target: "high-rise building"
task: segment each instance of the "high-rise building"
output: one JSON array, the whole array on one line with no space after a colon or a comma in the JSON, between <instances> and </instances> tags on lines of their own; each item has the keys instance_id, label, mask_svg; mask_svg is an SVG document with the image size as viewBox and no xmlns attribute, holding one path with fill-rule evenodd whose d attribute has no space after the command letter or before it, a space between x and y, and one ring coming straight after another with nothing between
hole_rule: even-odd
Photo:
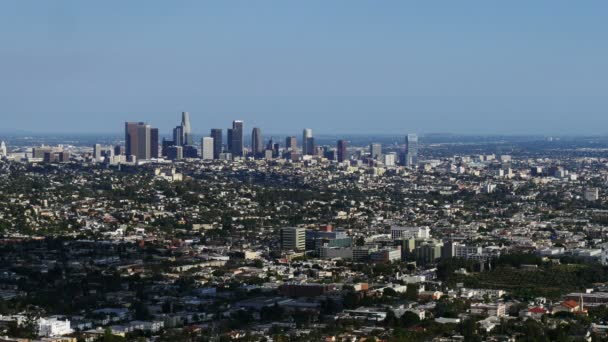
<instances>
[{"instance_id":1,"label":"high-rise building","mask_svg":"<svg viewBox=\"0 0 608 342\"><path fill-rule=\"evenodd\" d=\"M314 139L312 131L312 129L304 129L303 131L302 152L303 155L313 155L315 152L315 148Z\"/></svg>"},{"instance_id":2,"label":"high-rise building","mask_svg":"<svg viewBox=\"0 0 608 342\"><path fill-rule=\"evenodd\" d=\"M198 158L198 151L196 147L192 145L183 145L182 148L183 158Z\"/></svg>"},{"instance_id":3,"label":"high-rise building","mask_svg":"<svg viewBox=\"0 0 608 342\"><path fill-rule=\"evenodd\" d=\"M253 156L255 157L259 157L262 155L263 151L263 143L262 138L261 129L256 127L257 128L253 128L252 133L252 143L251 147Z\"/></svg>"},{"instance_id":4,"label":"high-rise building","mask_svg":"<svg viewBox=\"0 0 608 342\"><path fill-rule=\"evenodd\" d=\"M384 162L385 166L395 166L396 161L397 157L395 152L391 152L384 155Z\"/></svg>"},{"instance_id":5,"label":"high-rise building","mask_svg":"<svg viewBox=\"0 0 608 342\"><path fill-rule=\"evenodd\" d=\"M181 126L176 126L173 130L173 144L176 146L181 146L185 145L184 138L183 127Z\"/></svg>"},{"instance_id":6,"label":"high-rise building","mask_svg":"<svg viewBox=\"0 0 608 342\"><path fill-rule=\"evenodd\" d=\"M4 141L1 141L0 144L0 157L6 157L7 155L7 149L6 145Z\"/></svg>"},{"instance_id":7,"label":"high-rise building","mask_svg":"<svg viewBox=\"0 0 608 342\"><path fill-rule=\"evenodd\" d=\"M234 129L231 128L227 129L227 151L231 153L232 153L233 147L232 148L233 138L233 130Z\"/></svg>"},{"instance_id":8,"label":"high-rise building","mask_svg":"<svg viewBox=\"0 0 608 342\"><path fill-rule=\"evenodd\" d=\"M128 157L133 156L138 160L146 160L151 158L151 129L150 125L142 122L125 122L125 152Z\"/></svg>"},{"instance_id":9,"label":"high-rise building","mask_svg":"<svg viewBox=\"0 0 608 342\"><path fill-rule=\"evenodd\" d=\"M150 150L151 158L155 159L160 157L159 156L159 132L158 128L151 128L150 133Z\"/></svg>"},{"instance_id":10,"label":"high-rise building","mask_svg":"<svg viewBox=\"0 0 608 342\"><path fill-rule=\"evenodd\" d=\"M242 157L244 148L243 141L243 130L244 126L243 121L237 120L233 121L231 137L231 150L233 157Z\"/></svg>"},{"instance_id":11,"label":"high-rise building","mask_svg":"<svg viewBox=\"0 0 608 342\"><path fill-rule=\"evenodd\" d=\"M161 144L161 156L163 157L167 157L167 154L168 148L175 145L173 141L171 140L166 140L164 137Z\"/></svg>"},{"instance_id":12,"label":"high-rise building","mask_svg":"<svg viewBox=\"0 0 608 342\"><path fill-rule=\"evenodd\" d=\"M337 145L337 159L340 163L347 159L347 152L346 150L347 146L347 142L344 140L338 140Z\"/></svg>"},{"instance_id":13,"label":"high-rise building","mask_svg":"<svg viewBox=\"0 0 608 342\"><path fill-rule=\"evenodd\" d=\"M306 242L306 232L305 228L297 227L285 227L287 228L282 228L280 232L281 236L281 245L282 249L287 250L301 251L305 250Z\"/></svg>"},{"instance_id":14,"label":"high-rise building","mask_svg":"<svg viewBox=\"0 0 608 342\"><path fill-rule=\"evenodd\" d=\"M191 128L190 124L190 120L189 113L187 112L182 112L182 121L181 123L183 138L182 137L183 145L193 145L193 140Z\"/></svg>"},{"instance_id":15,"label":"high-rise building","mask_svg":"<svg viewBox=\"0 0 608 342\"><path fill-rule=\"evenodd\" d=\"M95 144L93 150L93 160L96 161L100 161L102 157L102 149L100 144Z\"/></svg>"},{"instance_id":16,"label":"high-rise building","mask_svg":"<svg viewBox=\"0 0 608 342\"><path fill-rule=\"evenodd\" d=\"M139 135L138 144L138 153L136 156L138 160L145 160L150 159L151 155L151 132L150 134L151 128L149 124L138 125L138 137Z\"/></svg>"},{"instance_id":17,"label":"high-rise building","mask_svg":"<svg viewBox=\"0 0 608 342\"><path fill-rule=\"evenodd\" d=\"M286 144L285 148L288 150L296 150L297 148L297 138L294 136L289 136L291 137L286 137Z\"/></svg>"},{"instance_id":18,"label":"high-rise building","mask_svg":"<svg viewBox=\"0 0 608 342\"><path fill-rule=\"evenodd\" d=\"M171 160L178 160L183 159L183 147L181 146L175 146L175 145L167 148L167 158Z\"/></svg>"},{"instance_id":19,"label":"high-rise building","mask_svg":"<svg viewBox=\"0 0 608 342\"><path fill-rule=\"evenodd\" d=\"M370 154L371 158L377 161L381 161L383 160L382 153L382 145L378 143L372 143L369 148L370 150Z\"/></svg>"},{"instance_id":20,"label":"high-rise building","mask_svg":"<svg viewBox=\"0 0 608 342\"><path fill-rule=\"evenodd\" d=\"M415 166L418 162L418 138L416 134L407 134L405 142L405 152L404 165L409 166Z\"/></svg>"},{"instance_id":21,"label":"high-rise building","mask_svg":"<svg viewBox=\"0 0 608 342\"><path fill-rule=\"evenodd\" d=\"M211 129L211 133L210 135L212 139L213 137L213 159L219 159L220 155L222 152L222 146L223 142L222 129Z\"/></svg>"},{"instance_id":22,"label":"high-rise building","mask_svg":"<svg viewBox=\"0 0 608 342\"><path fill-rule=\"evenodd\" d=\"M114 148L114 155L120 156L121 155L125 155L125 147L120 145L116 145Z\"/></svg>"},{"instance_id":23,"label":"high-rise building","mask_svg":"<svg viewBox=\"0 0 608 342\"><path fill-rule=\"evenodd\" d=\"M213 160L214 158L215 148L214 143L214 138L212 137L203 137L201 140L201 156L203 160Z\"/></svg>"}]
</instances>

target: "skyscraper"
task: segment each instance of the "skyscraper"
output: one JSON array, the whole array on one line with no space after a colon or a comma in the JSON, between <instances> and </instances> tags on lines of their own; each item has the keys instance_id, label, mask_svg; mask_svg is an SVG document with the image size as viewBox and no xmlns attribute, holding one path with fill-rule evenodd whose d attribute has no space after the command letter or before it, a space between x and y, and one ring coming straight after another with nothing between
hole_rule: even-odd
<instances>
[{"instance_id":1,"label":"skyscraper","mask_svg":"<svg viewBox=\"0 0 608 342\"><path fill-rule=\"evenodd\" d=\"M99 144L95 144L93 150L93 160L96 161L100 161L102 156L101 149L101 145Z\"/></svg>"},{"instance_id":2,"label":"skyscraper","mask_svg":"<svg viewBox=\"0 0 608 342\"><path fill-rule=\"evenodd\" d=\"M150 125L143 122L125 122L125 151L127 156L133 156L138 160L145 160L150 159L151 153L151 136L150 132L151 128Z\"/></svg>"},{"instance_id":3,"label":"skyscraper","mask_svg":"<svg viewBox=\"0 0 608 342\"><path fill-rule=\"evenodd\" d=\"M418 162L418 138L416 134L409 134L406 136L405 147L405 166L415 166Z\"/></svg>"},{"instance_id":4,"label":"skyscraper","mask_svg":"<svg viewBox=\"0 0 608 342\"><path fill-rule=\"evenodd\" d=\"M182 139L183 145L193 145L193 141L190 123L190 119L189 114L188 112L182 112L182 120L181 124L183 137Z\"/></svg>"},{"instance_id":5,"label":"skyscraper","mask_svg":"<svg viewBox=\"0 0 608 342\"><path fill-rule=\"evenodd\" d=\"M232 127L232 137L231 150L233 157L242 157L244 148L243 141L243 125L244 127L243 121L235 120Z\"/></svg>"},{"instance_id":6,"label":"skyscraper","mask_svg":"<svg viewBox=\"0 0 608 342\"><path fill-rule=\"evenodd\" d=\"M286 149L289 150L293 150L297 149L297 138L294 136L289 136L291 137L286 137Z\"/></svg>"},{"instance_id":7,"label":"skyscraper","mask_svg":"<svg viewBox=\"0 0 608 342\"><path fill-rule=\"evenodd\" d=\"M201 140L201 156L203 160L213 160L214 158L215 147L214 144L214 138L212 137L203 137Z\"/></svg>"},{"instance_id":8,"label":"skyscraper","mask_svg":"<svg viewBox=\"0 0 608 342\"><path fill-rule=\"evenodd\" d=\"M150 131L150 150L151 158L155 158L153 159L159 158L159 132L158 128L151 128Z\"/></svg>"},{"instance_id":9,"label":"skyscraper","mask_svg":"<svg viewBox=\"0 0 608 342\"><path fill-rule=\"evenodd\" d=\"M254 157L259 157L262 155L263 151L263 145L262 138L261 129L256 127L257 128L253 128L252 133L252 143L251 147L252 149L252 153Z\"/></svg>"},{"instance_id":10,"label":"skyscraper","mask_svg":"<svg viewBox=\"0 0 608 342\"><path fill-rule=\"evenodd\" d=\"M312 132L312 129L304 129L303 131L302 152L303 155L312 155L315 153L314 140Z\"/></svg>"},{"instance_id":11,"label":"skyscraper","mask_svg":"<svg viewBox=\"0 0 608 342\"><path fill-rule=\"evenodd\" d=\"M186 143L184 143L184 138L183 127L181 126L176 126L173 130L173 144L176 146L182 146Z\"/></svg>"},{"instance_id":12,"label":"skyscraper","mask_svg":"<svg viewBox=\"0 0 608 342\"><path fill-rule=\"evenodd\" d=\"M7 155L7 149L6 145L4 141L1 141L0 144L0 157L6 157Z\"/></svg>"},{"instance_id":13,"label":"skyscraper","mask_svg":"<svg viewBox=\"0 0 608 342\"><path fill-rule=\"evenodd\" d=\"M347 142L344 140L338 140L337 145L337 159L340 163L347 159L347 155L346 148L347 146Z\"/></svg>"},{"instance_id":14,"label":"skyscraper","mask_svg":"<svg viewBox=\"0 0 608 342\"><path fill-rule=\"evenodd\" d=\"M371 158L377 161L381 161L382 159L382 145L378 143L371 143L369 149L370 147L370 154Z\"/></svg>"},{"instance_id":15,"label":"skyscraper","mask_svg":"<svg viewBox=\"0 0 608 342\"><path fill-rule=\"evenodd\" d=\"M227 151L231 153L232 153L233 147L232 148L233 138L233 130L234 129L231 128L227 129Z\"/></svg>"},{"instance_id":16,"label":"skyscraper","mask_svg":"<svg viewBox=\"0 0 608 342\"><path fill-rule=\"evenodd\" d=\"M137 160L145 159L144 160L150 159L151 155L151 143L150 134L151 126L147 124L142 125L138 125L138 151Z\"/></svg>"},{"instance_id":17,"label":"skyscraper","mask_svg":"<svg viewBox=\"0 0 608 342\"><path fill-rule=\"evenodd\" d=\"M183 147L181 146L170 146L167 150L167 158L171 160L179 160L183 159Z\"/></svg>"},{"instance_id":18,"label":"skyscraper","mask_svg":"<svg viewBox=\"0 0 608 342\"><path fill-rule=\"evenodd\" d=\"M210 135L213 139L213 159L219 159L220 155L222 152L222 146L223 142L222 129L211 129L211 133Z\"/></svg>"}]
</instances>

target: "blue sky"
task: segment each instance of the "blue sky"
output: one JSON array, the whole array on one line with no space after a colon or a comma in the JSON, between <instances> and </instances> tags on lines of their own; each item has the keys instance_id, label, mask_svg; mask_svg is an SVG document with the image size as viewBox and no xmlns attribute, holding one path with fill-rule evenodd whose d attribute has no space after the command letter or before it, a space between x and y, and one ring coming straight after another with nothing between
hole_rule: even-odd
<instances>
[{"instance_id":1,"label":"blue sky","mask_svg":"<svg viewBox=\"0 0 608 342\"><path fill-rule=\"evenodd\" d=\"M244 119L247 127L260 126L265 132L298 134L306 126L318 133L367 133L442 132L484 134L608 134L608 1L527 1L337 1L227 1L49 1L9 0L0 2L0 132L121 132L124 120L148 122L166 132L179 123L181 110L190 110L193 130L199 134L213 127L227 128L233 119Z\"/></svg>"}]
</instances>

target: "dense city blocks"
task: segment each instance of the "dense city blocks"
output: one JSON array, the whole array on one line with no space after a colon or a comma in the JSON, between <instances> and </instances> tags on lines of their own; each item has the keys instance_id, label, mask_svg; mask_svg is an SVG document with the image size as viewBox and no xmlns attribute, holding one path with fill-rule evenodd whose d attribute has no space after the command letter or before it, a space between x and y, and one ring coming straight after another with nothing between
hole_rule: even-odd
<instances>
[{"instance_id":1,"label":"dense city blocks","mask_svg":"<svg viewBox=\"0 0 608 342\"><path fill-rule=\"evenodd\" d=\"M57 340L140 339L176 340L365 340L518 340L535 333L535 340L553 340L566 335L576 339L605 338L608 297L608 245L606 237L608 217L606 141L587 139L445 137L360 137L353 139L317 140L302 153L296 137L287 137L285 147L263 136L259 128L253 130L252 144L241 148L243 121L234 121L232 151L212 143L222 132L219 128L200 140L202 152L179 158L127 156L121 145L88 144L33 147L18 139L15 146L3 144L0 166L0 319L6 336ZM148 124L126 123L126 139L135 139L141 126L144 139L138 151L149 151ZM313 138L312 131L304 130L303 141ZM52 153L69 156L62 160L48 157ZM400 156L385 164L387 155ZM265 144L271 152L259 153Z\"/></svg>"}]
</instances>

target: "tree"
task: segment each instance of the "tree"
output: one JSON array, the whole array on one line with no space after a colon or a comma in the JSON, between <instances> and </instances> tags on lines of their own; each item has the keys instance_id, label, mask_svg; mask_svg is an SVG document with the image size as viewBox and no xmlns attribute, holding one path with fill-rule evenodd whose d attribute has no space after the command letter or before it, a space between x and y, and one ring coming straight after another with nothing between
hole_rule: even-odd
<instances>
[{"instance_id":1,"label":"tree","mask_svg":"<svg viewBox=\"0 0 608 342\"><path fill-rule=\"evenodd\" d=\"M415 325L419 323L420 319L418 315L410 311L406 311L400 318L399 321L400 325L406 327L410 327Z\"/></svg>"}]
</instances>

